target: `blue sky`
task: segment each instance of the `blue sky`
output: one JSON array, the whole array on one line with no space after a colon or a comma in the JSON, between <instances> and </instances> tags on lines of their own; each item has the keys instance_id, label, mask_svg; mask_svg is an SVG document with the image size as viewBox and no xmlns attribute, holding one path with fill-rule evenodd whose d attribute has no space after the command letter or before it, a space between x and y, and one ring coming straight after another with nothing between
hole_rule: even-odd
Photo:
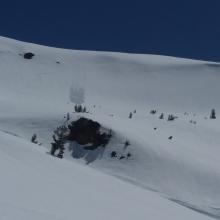
<instances>
[{"instance_id":1,"label":"blue sky","mask_svg":"<svg viewBox=\"0 0 220 220\"><path fill-rule=\"evenodd\" d=\"M89 50L95 50L114 51L138 53L146 53L167 55L216 61L220 61L220 0L180 0L128 1L98 1L94 0L86 1L81 0L63 1L38 0L32 1L20 0L22 1L2 1L0 7L0 35L26 41L47 45L66 48Z\"/></svg>"}]
</instances>

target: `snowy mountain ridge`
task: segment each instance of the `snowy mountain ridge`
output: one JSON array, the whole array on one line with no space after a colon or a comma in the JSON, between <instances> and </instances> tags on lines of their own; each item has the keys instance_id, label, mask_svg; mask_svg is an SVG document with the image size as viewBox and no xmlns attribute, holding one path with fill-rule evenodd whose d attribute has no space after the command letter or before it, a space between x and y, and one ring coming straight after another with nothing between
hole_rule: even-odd
<instances>
[{"instance_id":1,"label":"snowy mountain ridge","mask_svg":"<svg viewBox=\"0 0 220 220\"><path fill-rule=\"evenodd\" d=\"M2 219L69 219L145 219L149 217L153 219L199 219L220 218L220 178L219 165L220 145L218 112L220 108L219 99L220 64L212 62L200 61L163 56L68 50L36 45L0 37L0 152L0 158L2 178L0 215ZM92 151L85 150L76 143L67 144L63 160L48 155L53 132L56 127L63 124L68 112L72 121L84 117L97 121L104 127L112 130L113 136L106 148L100 147ZM87 107L88 113L74 113L74 104L81 104ZM30 143L32 134L37 134L40 146ZM218 117L214 120L209 118L211 109L215 109ZM34 56L30 59L24 59L24 53L31 52ZM178 117L173 121L167 121L169 114ZM112 152L116 152L117 157L111 157ZM125 141L129 141L129 145L125 146ZM155 114L149 113L155 109ZM160 119L162 112L164 117Z\"/></svg>"}]
</instances>

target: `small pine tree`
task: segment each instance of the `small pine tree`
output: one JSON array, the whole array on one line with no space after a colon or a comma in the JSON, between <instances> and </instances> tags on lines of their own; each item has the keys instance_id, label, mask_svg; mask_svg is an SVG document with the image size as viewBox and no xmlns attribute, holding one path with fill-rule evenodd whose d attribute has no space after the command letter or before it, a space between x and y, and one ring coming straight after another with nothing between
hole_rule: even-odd
<instances>
[{"instance_id":1,"label":"small pine tree","mask_svg":"<svg viewBox=\"0 0 220 220\"><path fill-rule=\"evenodd\" d=\"M55 155L55 153L58 149L59 151L59 152L57 156L57 157L62 158L63 158L64 150L65 150L64 146L66 139L67 136L69 131L68 132L68 128L65 126L60 126L54 131L53 140L54 142L51 143L51 155Z\"/></svg>"},{"instance_id":2,"label":"small pine tree","mask_svg":"<svg viewBox=\"0 0 220 220\"><path fill-rule=\"evenodd\" d=\"M132 112L130 112L129 117L130 120L132 117Z\"/></svg>"},{"instance_id":3,"label":"small pine tree","mask_svg":"<svg viewBox=\"0 0 220 220\"><path fill-rule=\"evenodd\" d=\"M174 121L175 117L171 114L169 115L168 116L168 121Z\"/></svg>"},{"instance_id":4,"label":"small pine tree","mask_svg":"<svg viewBox=\"0 0 220 220\"><path fill-rule=\"evenodd\" d=\"M112 158L117 157L117 152L116 151L112 151L111 154L111 156Z\"/></svg>"},{"instance_id":5,"label":"small pine tree","mask_svg":"<svg viewBox=\"0 0 220 220\"><path fill-rule=\"evenodd\" d=\"M64 143L62 143L59 148L59 152L57 156L58 158L62 159L63 157L64 152L65 148L64 147Z\"/></svg>"},{"instance_id":6,"label":"small pine tree","mask_svg":"<svg viewBox=\"0 0 220 220\"><path fill-rule=\"evenodd\" d=\"M130 143L127 139L124 144L124 147L128 147L130 144Z\"/></svg>"},{"instance_id":7,"label":"small pine tree","mask_svg":"<svg viewBox=\"0 0 220 220\"><path fill-rule=\"evenodd\" d=\"M80 112L84 112L84 109L86 112L86 110L85 106L83 109L82 105L75 105L74 108L75 112L80 113Z\"/></svg>"},{"instance_id":8,"label":"small pine tree","mask_svg":"<svg viewBox=\"0 0 220 220\"><path fill-rule=\"evenodd\" d=\"M130 146L130 143L127 139L124 143L123 150L125 150L129 147L127 146Z\"/></svg>"},{"instance_id":9,"label":"small pine tree","mask_svg":"<svg viewBox=\"0 0 220 220\"><path fill-rule=\"evenodd\" d=\"M66 120L69 121L70 119L70 115L71 114L67 113Z\"/></svg>"},{"instance_id":10,"label":"small pine tree","mask_svg":"<svg viewBox=\"0 0 220 220\"><path fill-rule=\"evenodd\" d=\"M79 113L82 112L83 109L81 105L78 106L78 111Z\"/></svg>"},{"instance_id":11,"label":"small pine tree","mask_svg":"<svg viewBox=\"0 0 220 220\"><path fill-rule=\"evenodd\" d=\"M108 135L109 138L113 137L112 136L112 129L110 129Z\"/></svg>"},{"instance_id":12,"label":"small pine tree","mask_svg":"<svg viewBox=\"0 0 220 220\"><path fill-rule=\"evenodd\" d=\"M76 104L74 107L74 111L77 112L78 112L78 108Z\"/></svg>"},{"instance_id":13,"label":"small pine tree","mask_svg":"<svg viewBox=\"0 0 220 220\"><path fill-rule=\"evenodd\" d=\"M38 142L37 139L37 135L35 134L34 133L31 139L31 142L35 144L39 143Z\"/></svg>"},{"instance_id":14,"label":"small pine tree","mask_svg":"<svg viewBox=\"0 0 220 220\"><path fill-rule=\"evenodd\" d=\"M83 113L86 113L86 107L83 107L83 111L82 109Z\"/></svg>"},{"instance_id":15,"label":"small pine tree","mask_svg":"<svg viewBox=\"0 0 220 220\"><path fill-rule=\"evenodd\" d=\"M162 112L161 115L160 114L159 119L164 119L164 114Z\"/></svg>"},{"instance_id":16,"label":"small pine tree","mask_svg":"<svg viewBox=\"0 0 220 220\"><path fill-rule=\"evenodd\" d=\"M213 109L211 110L210 119L216 119L216 116L215 109Z\"/></svg>"}]
</instances>

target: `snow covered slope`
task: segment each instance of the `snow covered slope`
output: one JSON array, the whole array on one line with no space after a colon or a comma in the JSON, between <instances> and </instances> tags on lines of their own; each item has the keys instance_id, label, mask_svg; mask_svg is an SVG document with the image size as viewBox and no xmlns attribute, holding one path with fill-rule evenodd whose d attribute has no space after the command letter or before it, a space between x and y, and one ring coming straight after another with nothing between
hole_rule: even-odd
<instances>
[{"instance_id":1,"label":"snow covered slope","mask_svg":"<svg viewBox=\"0 0 220 220\"><path fill-rule=\"evenodd\" d=\"M177 219L203 219L212 216L220 219L220 164L219 160L220 150L219 124L218 111L220 107L219 98L220 64L215 63L160 56L66 50L46 47L17 41L0 37L0 126L1 132L0 145L1 171L4 181L2 186L1 211L6 219L13 219L13 212L26 219L33 215L37 219L63 219L73 219L71 214L77 213L77 219L85 219L90 212L93 219L103 219L104 213L108 213L109 219L146 219L148 215L152 219L170 218ZM50 146L52 131L63 122L63 116L70 111L72 119L80 118L80 114L73 113L73 102L84 102L90 113L81 115L97 120L105 127L113 129L113 139L105 149L99 148L92 152L85 151L78 155L79 160L74 160L72 150L80 146L70 146L64 155L68 161L49 157L46 152ZM37 134L45 149L28 143L33 133ZM125 159L111 158L111 151L116 151L119 156L131 154L131 158ZM217 120L210 120L209 115L212 108L216 108ZM31 52L36 55L30 60L23 59L24 52ZM175 121L166 121L168 114L179 116ZM99 170L107 174L99 173L93 169L76 164L78 162ZM127 140L131 143L126 149L123 143ZM160 120L159 116L163 112L166 119ZM158 111L153 115L148 112L153 109ZM134 111L132 119L128 118L129 113ZM206 214L202 216L190 209ZM16 190L14 182L18 182ZM92 197L87 195L93 191ZM104 198L107 202L99 202Z\"/></svg>"},{"instance_id":2,"label":"snow covered slope","mask_svg":"<svg viewBox=\"0 0 220 220\"><path fill-rule=\"evenodd\" d=\"M139 188L93 170L90 168L63 160L62 161L45 154L45 149L30 143L20 138L0 132L0 161L1 183L0 192L1 196L0 201L0 220L7 220L70 220L75 219L79 220L92 219L96 220L107 219L117 220L126 219L144 219L148 218L157 220L164 219L177 219L181 220L190 219L197 220L210 219L210 218L178 205L168 200L162 198L155 193Z\"/></svg>"}]
</instances>

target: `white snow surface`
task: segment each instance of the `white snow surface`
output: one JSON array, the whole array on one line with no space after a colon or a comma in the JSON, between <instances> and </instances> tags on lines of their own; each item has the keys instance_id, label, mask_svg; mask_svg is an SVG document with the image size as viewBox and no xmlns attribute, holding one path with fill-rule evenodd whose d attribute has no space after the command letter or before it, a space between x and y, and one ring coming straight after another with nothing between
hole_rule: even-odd
<instances>
[{"instance_id":1,"label":"white snow surface","mask_svg":"<svg viewBox=\"0 0 220 220\"><path fill-rule=\"evenodd\" d=\"M95 220L102 219L179 219L205 219L220 218L220 121L218 114L220 107L219 97L220 91L220 63L191 60L164 56L84 51L69 50L46 47L0 37L0 171L1 175L0 188L0 219L7 220L46 219L76 220L85 219ZM97 121L105 128L112 129L113 137L105 148L100 147L93 151L79 150L82 147L73 142L66 147L65 158L61 160L48 154L54 129L63 123L67 111L71 116L71 121L81 117L87 117ZM73 113L74 103L83 103L90 112L82 114ZM41 146L30 143L30 138L36 132ZM119 156L125 156L130 153L131 157L122 159L110 157L112 151L116 151ZM36 55L31 60L23 59L24 52L32 52ZM217 119L211 120L209 116L212 108L216 109ZM179 117L173 121L167 121L168 113ZM131 143L126 149L123 143L127 140ZM157 109L156 115L150 114L151 109ZM166 119L158 119L162 111ZM135 110L130 120L127 115Z\"/></svg>"}]
</instances>

